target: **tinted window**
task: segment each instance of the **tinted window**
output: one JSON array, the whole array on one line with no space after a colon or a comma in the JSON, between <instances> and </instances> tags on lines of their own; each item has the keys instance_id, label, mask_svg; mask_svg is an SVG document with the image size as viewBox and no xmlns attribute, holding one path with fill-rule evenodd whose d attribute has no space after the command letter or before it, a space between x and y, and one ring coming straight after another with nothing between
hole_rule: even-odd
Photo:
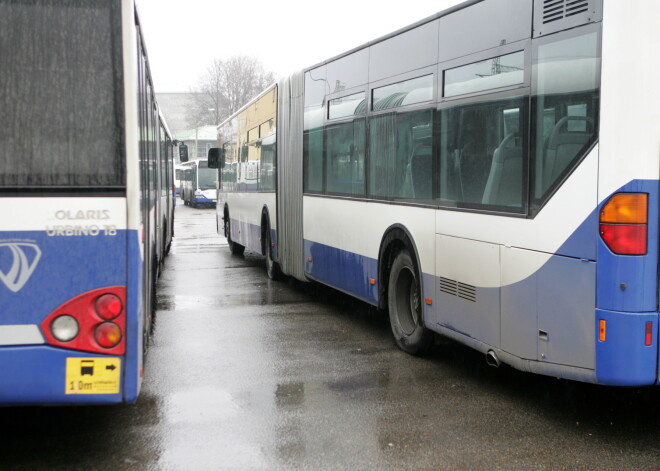
<instances>
[{"instance_id":1,"label":"tinted window","mask_svg":"<svg viewBox=\"0 0 660 471\"><path fill-rule=\"evenodd\" d=\"M306 110L322 104L326 95L327 94L331 93L328 82L326 78L326 66L321 66L305 73L304 86L305 86L304 105Z\"/></svg>"},{"instance_id":2,"label":"tinted window","mask_svg":"<svg viewBox=\"0 0 660 471\"><path fill-rule=\"evenodd\" d=\"M364 92L359 93L347 96L330 100L328 106L328 119L334 119L366 113L365 96Z\"/></svg>"},{"instance_id":3,"label":"tinted window","mask_svg":"<svg viewBox=\"0 0 660 471\"><path fill-rule=\"evenodd\" d=\"M121 109L117 106L122 94L119 19L118 2L96 0L68 0L57 2L44 0L14 1L0 0L0 90L0 174L0 187L115 187L124 185L123 164L123 119L117 119Z\"/></svg>"},{"instance_id":4,"label":"tinted window","mask_svg":"<svg viewBox=\"0 0 660 471\"><path fill-rule=\"evenodd\" d=\"M522 212L524 208L524 179L526 163L526 125L525 112L528 101L525 97L451 107L441 111L440 176L440 198L442 203L452 206L465 207L495 206L511 212Z\"/></svg>"},{"instance_id":5,"label":"tinted window","mask_svg":"<svg viewBox=\"0 0 660 471\"><path fill-rule=\"evenodd\" d=\"M539 45L535 52L533 73L532 132L532 146L534 161L532 166L533 184L533 196L536 210L542 204L577 164L598 137L599 91L599 75L598 32L594 31L577 37L566 38Z\"/></svg>"},{"instance_id":6,"label":"tinted window","mask_svg":"<svg viewBox=\"0 0 660 471\"><path fill-rule=\"evenodd\" d=\"M449 97L476 92L523 83L524 77L524 53L520 51L515 53L496 57L444 71L444 96Z\"/></svg>"},{"instance_id":7,"label":"tinted window","mask_svg":"<svg viewBox=\"0 0 660 471\"><path fill-rule=\"evenodd\" d=\"M305 192L319 193L323 191L323 127L305 131L303 137L303 151L305 175L304 182L304 188Z\"/></svg>"},{"instance_id":8,"label":"tinted window","mask_svg":"<svg viewBox=\"0 0 660 471\"><path fill-rule=\"evenodd\" d=\"M323 191L323 130L325 106L324 101L325 95L329 90L325 74L325 65L305 73L304 122L303 147L304 177L304 192L318 193Z\"/></svg>"},{"instance_id":9,"label":"tinted window","mask_svg":"<svg viewBox=\"0 0 660 471\"><path fill-rule=\"evenodd\" d=\"M261 157L260 168L259 189L265 191L270 191L275 190L276 172L276 140L274 134L263 139L261 143Z\"/></svg>"},{"instance_id":10,"label":"tinted window","mask_svg":"<svg viewBox=\"0 0 660 471\"><path fill-rule=\"evenodd\" d=\"M365 119L359 119L351 122L327 126L325 146L327 163L327 193L357 196L364 196L365 191L364 170L365 140Z\"/></svg>"},{"instance_id":11,"label":"tinted window","mask_svg":"<svg viewBox=\"0 0 660 471\"><path fill-rule=\"evenodd\" d=\"M331 62L326 65L327 75L327 86L326 93L334 93L349 89L366 84L368 80L368 65L369 53L368 49L363 49Z\"/></svg>"},{"instance_id":12,"label":"tinted window","mask_svg":"<svg viewBox=\"0 0 660 471\"><path fill-rule=\"evenodd\" d=\"M377 88L372 91L372 110L383 110L405 105L413 104L432 100L433 96L433 75L425 76Z\"/></svg>"},{"instance_id":13,"label":"tinted window","mask_svg":"<svg viewBox=\"0 0 660 471\"><path fill-rule=\"evenodd\" d=\"M388 113L370 119L369 132L369 195L377 198L396 199L432 199L432 143L433 109L409 113Z\"/></svg>"},{"instance_id":14,"label":"tinted window","mask_svg":"<svg viewBox=\"0 0 660 471\"><path fill-rule=\"evenodd\" d=\"M532 9L534 2L530 1L510 0L492 0L480 2L440 18L439 37L439 63L506 44L510 44L519 40L530 38L532 22Z\"/></svg>"},{"instance_id":15,"label":"tinted window","mask_svg":"<svg viewBox=\"0 0 660 471\"><path fill-rule=\"evenodd\" d=\"M436 20L375 44L369 48L369 80L372 82L435 64L438 60L438 29L439 21Z\"/></svg>"},{"instance_id":16,"label":"tinted window","mask_svg":"<svg viewBox=\"0 0 660 471\"><path fill-rule=\"evenodd\" d=\"M217 180L217 173L215 169L208 169L206 161L200 161L198 169L198 188L201 190L215 189Z\"/></svg>"}]
</instances>

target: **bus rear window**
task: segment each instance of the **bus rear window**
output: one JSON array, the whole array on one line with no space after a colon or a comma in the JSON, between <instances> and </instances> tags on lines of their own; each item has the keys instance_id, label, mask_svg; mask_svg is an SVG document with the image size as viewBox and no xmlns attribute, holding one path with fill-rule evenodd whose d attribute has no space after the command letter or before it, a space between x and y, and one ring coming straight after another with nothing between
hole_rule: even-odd
<instances>
[{"instance_id":1,"label":"bus rear window","mask_svg":"<svg viewBox=\"0 0 660 471\"><path fill-rule=\"evenodd\" d=\"M119 3L108 0L34 0L26 1L0 0L0 90L0 168L0 188L75 188L120 188L124 186L123 139L122 108L120 19Z\"/></svg>"}]
</instances>

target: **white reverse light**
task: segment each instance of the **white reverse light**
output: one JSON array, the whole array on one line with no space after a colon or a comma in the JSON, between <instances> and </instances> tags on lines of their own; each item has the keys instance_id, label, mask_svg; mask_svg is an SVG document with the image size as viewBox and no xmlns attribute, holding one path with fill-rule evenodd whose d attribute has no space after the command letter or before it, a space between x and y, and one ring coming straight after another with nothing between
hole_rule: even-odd
<instances>
[{"instance_id":1,"label":"white reverse light","mask_svg":"<svg viewBox=\"0 0 660 471\"><path fill-rule=\"evenodd\" d=\"M53 336L60 342L67 342L72 340L79 334L79 326L77 320L73 317L69 315L60 315L51 323L51 331Z\"/></svg>"}]
</instances>

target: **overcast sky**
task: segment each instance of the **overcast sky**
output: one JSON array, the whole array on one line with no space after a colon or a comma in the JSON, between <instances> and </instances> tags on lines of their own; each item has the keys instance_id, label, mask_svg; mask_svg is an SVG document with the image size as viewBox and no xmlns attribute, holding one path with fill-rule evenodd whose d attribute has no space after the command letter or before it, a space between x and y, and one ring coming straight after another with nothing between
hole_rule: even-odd
<instances>
[{"instance_id":1,"label":"overcast sky","mask_svg":"<svg viewBox=\"0 0 660 471\"><path fill-rule=\"evenodd\" d=\"M246 55L255 57L278 77L317 63L427 17L461 0L406 0L375 2L360 0L334 0L323 2L292 0L247 0L243 1L209 0L136 0L144 32L156 92L186 92L195 87L205 70L215 58L224 59L234 55Z\"/></svg>"}]
</instances>

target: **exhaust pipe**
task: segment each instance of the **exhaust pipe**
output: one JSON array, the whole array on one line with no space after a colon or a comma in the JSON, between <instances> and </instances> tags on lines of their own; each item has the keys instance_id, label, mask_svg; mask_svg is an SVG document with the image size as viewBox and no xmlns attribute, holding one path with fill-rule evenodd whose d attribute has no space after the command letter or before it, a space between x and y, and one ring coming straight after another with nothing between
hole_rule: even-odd
<instances>
[{"instance_id":1,"label":"exhaust pipe","mask_svg":"<svg viewBox=\"0 0 660 471\"><path fill-rule=\"evenodd\" d=\"M497 368L499 368L501 363L497 355L494 350L493 351L492 349L487 352L486 357L486 363L490 366Z\"/></svg>"}]
</instances>

